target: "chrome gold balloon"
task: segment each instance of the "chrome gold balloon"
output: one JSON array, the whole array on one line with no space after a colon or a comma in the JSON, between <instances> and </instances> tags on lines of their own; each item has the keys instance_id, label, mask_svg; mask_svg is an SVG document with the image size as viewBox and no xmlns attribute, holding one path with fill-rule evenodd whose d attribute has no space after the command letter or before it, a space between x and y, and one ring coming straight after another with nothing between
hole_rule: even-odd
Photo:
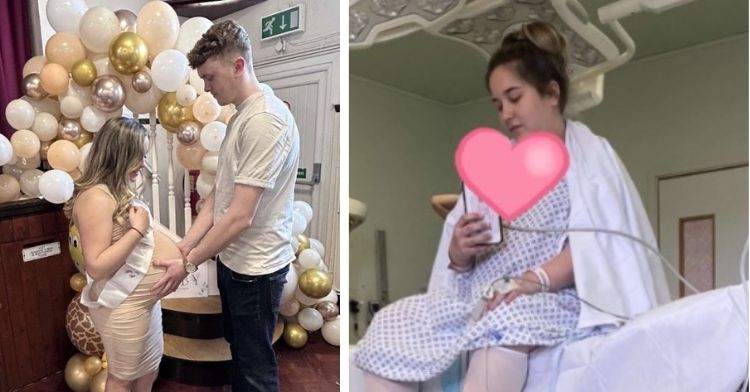
<instances>
[{"instance_id":1,"label":"chrome gold balloon","mask_svg":"<svg viewBox=\"0 0 750 392\"><path fill-rule=\"evenodd\" d=\"M287 323L284 329L283 338L287 345L293 348L300 348L304 346L307 342L308 336L307 332L300 324L296 323Z\"/></svg>"},{"instance_id":2,"label":"chrome gold balloon","mask_svg":"<svg viewBox=\"0 0 750 392\"><path fill-rule=\"evenodd\" d=\"M79 148L83 147L84 145L93 141L93 133L87 131L83 128L81 128L81 132L79 138L75 140L73 140L73 143Z\"/></svg>"},{"instance_id":3,"label":"chrome gold balloon","mask_svg":"<svg viewBox=\"0 0 750 392\"><path fill-rule=\"evenodd\" d=\"M58 125L58 137L65 140L72 141L76 141L81 135L82 128L79 122L75 120L64 118L62 118Z\"/></svg>"},{"instance_id":4,"label":"chrome gold balloon","mask_svg":"<svg viewBox=\"0 0 750 392\"><path fill-rule=\"evenodd\" d=\"M41 83L41 79L38 73L32 73L24 77L22 81L22 88L23 94L34 100L40 100L48 96L48 93L42 88Z\"/></svg>"},{"instance_id":5,"label":"chrome gold balloon","mask_svg":"<svg viewBox=\"0 0 750 392\"><path fill-rule=\"evenodd\" d=\"M102 364L101 359L97 356L89 356L84 362L84 369L89 375L94 376L100 372L102 368Z\"/></svg>"},{"instance_id":6,"label":"chrome gold balloon","mask_svg":"<svg viewBox=\"0 0 750 392\"><path fill-rule=\"evenodd\" d=\"M303 294L316 299L322 298L329 294L332 288L333 281L331 275L325 272L315 269L308 269L299 276L298 285Z\"/></svg>"},{"instance_id":7,"label":"chrome gold balloon","mask_svg":"<svg viewBox=\"0 0 750 392\"><path fill-rule=\"evenodd\" d=\"M70 285L73 290L80 293L87 283L87 282L86 278L84 274L79 272L71 276L70 281Z\"/></svg>"},{"instance_id":8,"label":"chrome gold balloon","mask_svg":"<svg viewBox=\"0 0 750 392\"><path fill-rule=\"evenodd\" d=\"M167 131L175 133L180 124L185 121L194 121L192 110L192 108L179 105L177 101L175 92L169 92L163 96L159 102L157 109L158 118L161 124Z\"/></svg>"},{"instance_id":9,"label":"chrome gold balloon","mask_svg":"<svg viewBox=\"0 0 750 392\"><path fill-rule=\"evenodd\" d=\"M121 82L116 76L110 75L105 75L97 78L92 85L92 100L95 107L103 112L110 113L117 111L122 107L125 101L125 89Z\"/></svg>"},{"instance_id":10,"label":"chrome gold balloon","mask_svg":"<svg viewBox=\"0 0 750 392\"><path fill-rule=\"evenodd\" d=\"M94 64L91 60L87 59L83 59L76 62L72 67L71 74L73 79L75 83L83 87L87 87L91 85L97 77L97 70Z\"/></svg>"},{"instance_id":11,"label":"chrome gold balloon","mask_svg":"<svg viewBox=\"0 0 750 392\"><path fill-rule=\"evenodd\" d=\"M180 123L177 129L176 135L179 142L185 145L191 145L197 142L200 138L201 124L197 122L191 121L187 121Z\"/></svg>"},{"instance_id":12,"label":"chrome gold balloon","mask_svg":"<svg viewBox=\"0 0 750 392\"><path fill-rule=\"evenodd\" d=\"M149 91L152 87L153 83L152 79L149 73L144 70L134 73L131 82L132 87L136 92L141 93L145 93Z\"/></svg>"},{"instance_id":13,"label":"chrome gold balloon","mask_svg":"<svg viewBox=\"0 0 750 392\"><path fill-rule=\"evenodd\" d=\"M310 242L307 236L303 235L304 234L300 234L297 236L299 245L295 251L295 255L298 256L303 250L308 249L311 247Z\"/></svg>"},{"instance_id":14,"label":"chrome gold balloon","mask_svg":"<svg viewBox=\"0 0 750 392\"><path fill-rule=\"evenodd\" d=\"M118 72L127 75L133 74L141 70L146 64L148 60L148 49L144 40L139 36L131 31L122 33L111 43L109 51L109 58L111 66Z\"/></svg>"},{"instance_id":15,"label":"chrome gold balloon","mask_svg":"<svg viewBox=\"0 0 750 392\"><path fill-rule=\"evenodd\" d=\"M85 371L84 364L86 357L78 352L72 356L68 361L65 367L64 376L66 383L70 389L76 392L83 392L88 391L93 377Z\"/></svg>"}]
</instances>

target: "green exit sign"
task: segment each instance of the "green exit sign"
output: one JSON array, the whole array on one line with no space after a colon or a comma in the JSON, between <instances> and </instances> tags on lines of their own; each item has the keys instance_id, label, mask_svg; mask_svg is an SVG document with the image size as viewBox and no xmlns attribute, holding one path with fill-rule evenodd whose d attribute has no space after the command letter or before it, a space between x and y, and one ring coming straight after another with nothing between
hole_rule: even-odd
<instances>
[{"instance_id":1,"label":"green exit sign","mask_svg":"<svg viewBox=\"0 0 750 392\"><path fill-rule=\"evenodd\" d=\"M261 40L278 37L297 32L304 31L304 4L295 6L267 16L262 17L261 26Z\"/></svg>"},{"instance_id":2,"label":"green exit sign","mask_svg":"<svg viewBox=\"0 0 750 392\"><path fill-rule=\"evenodd\" d=\"M297 175L297 179L304 179L307 177L306 174L306 168L298 168Z\"/></svg>"}]
</instances>

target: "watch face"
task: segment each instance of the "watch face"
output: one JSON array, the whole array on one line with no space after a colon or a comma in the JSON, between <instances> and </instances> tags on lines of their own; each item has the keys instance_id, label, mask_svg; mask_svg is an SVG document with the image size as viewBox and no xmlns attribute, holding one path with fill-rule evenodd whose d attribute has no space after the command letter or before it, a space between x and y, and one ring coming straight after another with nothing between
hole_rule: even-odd
<instances>
[{"instance_id":1,"label":"watch face","mask_svg":"<svg viewBox=\"0 0 750 392\"><path fill-rule=\"evenodd\" d=\"M188 273L194 273L196 270L197 272L197 267L195 264L191 263L187 263L186 265L185 263L185 268Z\"/></svg>"}]
</instances>

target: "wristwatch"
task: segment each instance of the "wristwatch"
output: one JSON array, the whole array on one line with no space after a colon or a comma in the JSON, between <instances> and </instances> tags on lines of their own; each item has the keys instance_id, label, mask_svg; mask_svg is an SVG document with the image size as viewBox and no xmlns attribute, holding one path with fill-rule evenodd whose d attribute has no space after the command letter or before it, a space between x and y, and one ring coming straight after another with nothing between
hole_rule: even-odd
<instances>
[{"instance_id":1,"label":"wristwatch","mask_svg":"<svg viewBox=\"0 0 750 392\"><path fill-rule=\"evenodd\" d=\"M183 262L185 270L188 273L193 273L197 271L197 266L187 260L187 257L183 256Z\"/></svg>"}]
</instances>

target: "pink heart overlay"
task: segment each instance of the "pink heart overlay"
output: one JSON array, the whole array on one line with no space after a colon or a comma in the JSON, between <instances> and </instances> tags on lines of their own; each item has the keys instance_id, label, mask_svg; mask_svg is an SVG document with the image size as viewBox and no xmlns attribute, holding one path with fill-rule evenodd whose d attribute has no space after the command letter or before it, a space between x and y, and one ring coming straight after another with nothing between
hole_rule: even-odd
<instances>
[{"instance_id":1,"label":"pink heart overlay","mask_svg":"<svg viewBox=\"0 0 750 392\"><path fill-rule=\"evenodd\" d=\"M515 146L499 131L489 128L477 128L465 135L459 144L455 154L455 165L462 180L467 187L504 219L510 221L520 216L557 185L565 174L569 165L569 156L562 140L557 136L549 132L534 132L519 139Z\"/></svg>"}]
</instances>

